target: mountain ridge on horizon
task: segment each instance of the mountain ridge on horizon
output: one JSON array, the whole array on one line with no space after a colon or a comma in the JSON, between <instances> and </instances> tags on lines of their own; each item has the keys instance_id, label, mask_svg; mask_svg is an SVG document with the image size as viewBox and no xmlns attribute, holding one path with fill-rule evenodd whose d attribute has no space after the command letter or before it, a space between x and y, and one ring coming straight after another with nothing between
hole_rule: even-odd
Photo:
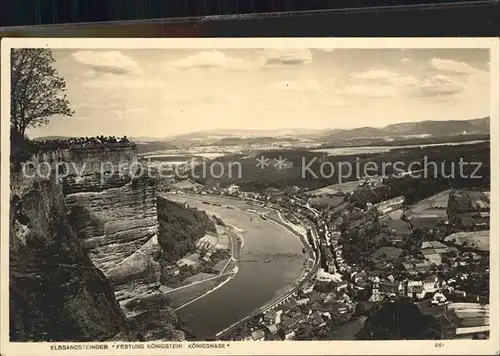
<instances>
[{"instance_id":1,"label":"mountain ridge on horizon","mask_svg":"<svg viewBox=\"0 0 500 356\"><path fill-rule=\"evenodd\" d=\"M216 135L225 135L243 133L248 134L253 133L261 135L271 132L283 132L283 137L294 133L303 132L311 134L318 133L327 132L330 134L343 132L360 131L367 131L378 132L383 131L396 133L401 132L409 132L420 126L427 127L431 125L435 126L440 125L456 124L459 126L482 126L489 125L490 116L485 117L465 120L427 120L415 122L404 122L392 124L380 127L372 126L366 126L342 129L343 128L319 128L315 129L307 128L288 128L266 129L210 129L195 131L166 137L163 139L171 139L186 138L192 136L203 134L212 133ZM403 130L397 130L400 128L406 128ZM422 131L421 129L417 131Z\"/></svg>"},{"instance_id":2,"label":"mountain ridge on horizon","mask_svg":"<svg viewBox=\"0 0 500 356\"><path fill-rule=\"evenodd\" d=\"M283 138L287 137L308 139L320 142L326 142L334 140L344 140L352 138L393 136L416 135L438 135L445 136L459 134L465 131L468 133L490 133L490 116L466 120L429 120L414 122L405 122L387 125L383 127L366 126L347 129L333 128L313 129L309 128L249 129L211 129L195 131L176 135L158 137L140 136L136 137L130 136L129 138L134 141L152 142L161 141L169 142L178 141L199 141L210 140L215 142L227 138L239 138L243 139L263 137L270 137ZM45 136L34 137L35 140L53 139L58 138L63 140L72 136L55 135Z\"/></svg>"},{"instance_id":3,"label":"mountain ridge on horizon","mask_svg":"<svg viewBox=\"0 0 500 356\"><path fill-rule=\"evenodd\" d=\"M490 117L483 117L469 120L448 120L442 121L432 120L428 120L416 122L408 122L392 124L380 128L372 127L362 127L348 130L338 129L332 130L318 139L321 141L330 142L336 140L342 140L358 138L379 137L391 137L418 135L443 136L451 136L464 133L464 131L468 134L490 134Z\"/></svg>"}]
</instances>

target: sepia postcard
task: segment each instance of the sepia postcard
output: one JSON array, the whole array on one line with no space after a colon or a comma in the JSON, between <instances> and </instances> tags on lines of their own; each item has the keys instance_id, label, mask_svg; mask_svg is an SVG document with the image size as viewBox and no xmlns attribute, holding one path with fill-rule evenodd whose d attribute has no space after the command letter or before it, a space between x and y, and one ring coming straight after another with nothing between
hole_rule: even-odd
<instances>
[{"instance_id":1,"label":"sepia postcard","mask_svg":"<svg viewBox=\"0 0 500 356\"><path fill-rule=\"evenodd\" d=\"M1 135L1 355L259 355L308 354L312 355L471 354L499 354L499 40L494 38L328 38L154 39L85 39L3 38L1 44Z\"/></svg>"}]
</instances>

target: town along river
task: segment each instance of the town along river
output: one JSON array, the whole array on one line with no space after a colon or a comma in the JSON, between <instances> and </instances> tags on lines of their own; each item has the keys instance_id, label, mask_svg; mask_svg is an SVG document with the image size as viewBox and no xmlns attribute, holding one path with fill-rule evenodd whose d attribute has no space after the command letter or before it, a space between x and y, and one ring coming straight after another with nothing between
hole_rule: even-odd
<instances>
[{"instance_id":1,"label":"town along river","mask_svg":"<svg viewBox=\"0 0 500 356\"><path fill-rule=\"evenodd\" d=\"M254 213L224 207L228 205L250 208L246 202L228 198L208 196L192 196L170 194L166 197L179 202L186 202L189 206L204 210L210 215L214 214L222 219L226 223L234 226L242 230L240 234L245 242L237 273L234 278L209 294L176 311L177 315L187 323L187 327L195 334L198 340L203 340L211 337L234 324L291 289L303 272L303 263L306 257L302 252L302 245L299 238L288 230L270 220L264 220ZM215 206L201 203L206 201L223 205Z\"/></svg>"}]
</instances>

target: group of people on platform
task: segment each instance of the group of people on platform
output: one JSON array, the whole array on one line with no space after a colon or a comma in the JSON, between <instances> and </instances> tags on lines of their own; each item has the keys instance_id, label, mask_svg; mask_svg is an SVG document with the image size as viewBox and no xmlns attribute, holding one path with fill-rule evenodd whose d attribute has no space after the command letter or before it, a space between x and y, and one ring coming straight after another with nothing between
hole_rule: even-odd
<instances>
[{"instance_id":1,"label":"group of people on platform","mask_svg":"<svg viewBox=\"0 0 500 356\"><path fill-rule=\"evenodd\" d=\"M113 145L128 144L132 142L125 136L121 137L109 136L105 136L101 135L96 137L77 137L65 139L57 139L49 140L37 141L37 146L43 147L45 149L55 149L74 148L78 148L102 146L111 146Z\"/></svg>"}]
</instances>

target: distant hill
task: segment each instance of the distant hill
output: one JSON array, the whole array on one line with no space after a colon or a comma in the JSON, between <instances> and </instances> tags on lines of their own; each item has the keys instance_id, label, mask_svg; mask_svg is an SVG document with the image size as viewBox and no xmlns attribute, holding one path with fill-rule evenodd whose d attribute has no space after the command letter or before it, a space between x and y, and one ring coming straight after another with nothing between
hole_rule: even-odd
<instances>
[{"instance_id":1,"label":"distant hill","mask_svg":"<svg viewBox=\"0 0 500 356\"><path fill-rule=\"evenodd\" d=\"M435 135L458 134L465 132L469 134L488 133L490 132L490 118L488 117L463 121L459 120L441 121L426 121L414 123L406 123L389 125L383 129L384 133L391 133L403 135L408 134L428 134Z\"/></svg>"},{"instance_id":2,"label":"distant hill","mask_svg":"<svg viewBox=\"0 0 500 356\"><path fill-rule=\"evenodd\" d=\"M164 137L159 137L141 136L131 136L133 137L129 137L129 139L135 142L149 142L164 141L168 141L168 139Z\"/></svg>"},{"instance_id":3,"label":"distant hill","mask_svg":"<svg viewBox=\"0 0 500 356\"><path fill-rule=\"evenodd\" d=\"M418 135L443 136L449 136L463 134L464 132L468 134L488 134L490 131L490 117L469 120L429 121L393 124L382 128L367 127L357 128L350 130L333 130L322 136L318 137L318 141L326 142L343 141L358 138L371 138L390 137L395 138L403 136Z\"/></svg>"},{"instance_id":4,"label":"distant hill","mask_svg":"<svg viewBox=\"0 0 500 356\"><path fill-rule=\"evenodd\" d=\"M178 147L170 142L168 141L152 141L148 142L144 141L134 141L136 144L138 153L144 153L157 151L164 150L174 150L178 149Z\"/></svg>"},{"instance_id":5,"label":"distant hill","mask_svg":"<svg viewBox=\"0 0 500 356\"><path fill-rule=\"evenodd\" d=\"M381 129L376 128L372 127L360 127L362 128L357 128L349 130L337 129L331 131L331 132L317 138L318 141L329 141L341 139L345 139L361 137L379 137L381 134Z\"/></svg>"},{"instance_id":6,"label":"distant hill","mask_svg":"<svg viewBox=\"0 0 500 356\"><path fill-rule=\"evenodd\" d=\"M222 176L208 175L203 175L204 165L196 166L189 174L192 179L198 183L211 186L218 184L223 187L233 184L239 185L242 191L260 191L270 187L281 189L296 186L313 190L329 185L356 180L356 172L365 172L365 166L375 164L378 170L376 174L382 175L390 173L384 167L386 162L405 162L400 168L406 167L415 162L422 162L424 156L430 161L450 163L458 161L460 157L469 162L483 162L484 170L481 175L485 179L462 179L457 173L455 183L462 180L462 184L480 185L488 181L489 159L490 145L488 141L474 144L435 146L404 148L396 148L387 152L378 152L355 154L346 152L331 156L321 151L302 149L260 150L250 155L246 153L231 154L213 159L207 163L216 162L224 167ZM431 179L415 179L408 177L417 184L409 192L402 182L397 195L420 195L419 181L427 182ZM343 180L339 171L331 176L327 174L321 174L324 162L330 162L332 166L342 168ZM262 169L256 165L256 158L262 156L269 159L270 165ZM304 180L304 162L307 162L311 172L315 172L316 176L307 174ZM285 160L288 166L281 169L273 163L280 159ZM450 181L443 176L441 182L445 187L449 187ZM359 164L359 168L349 169L343 164L347 162L353 166ZM241 168L230 168L233 162L238 162ZM371 168L370 175L375 173Z\"/></svg>"},{"instance_id":7,"label":"distant hill","mask_svg":"<svg viewBox=\"0 0 500 356\"><path fill-rule=\"evenodd\" d=\"M213 146L226 146L245 145L262 144L260 145L273 144L279 142L286 142L297 141L299 138L291 137L248 137L244 138L238 137L227 137L223 139L207 144Z\"/></svg>"},{"instance_id":8,"label":"distant hill","mask_svg":"<svg viewBox=\"0 0 500 356\"><path fill-rule=\"evenodd\" d=\"M281 128L277 129L214 129L194 132L173 136L173 139L206 139L204 138L221 139L227 137L238 137L242 138L259 137L304 137L313 134L321 133L327 130L323 129L293 128Z\"/></svg>"},{"instance_id":9,"label":"distant hill","mask_svg":"<svg viewBox=\"0 0 500 356\"><path fill-rule=\"evenodd\" d=\"M229 145L234 145L258 143L264 144L269 143L271 138L274 142L281 141L290 141L296 139L313 139L329 130L323 129L291 128L281 128L279 129L216 129L192 132L171 137L172 142L179 146L186 146Z\"/></svg>"},{"instance_id":10,"label":"distant hill","mask_svg":"<svg viewBox=\"0 0 500 356\"><path fill-rule=\"evenodd\" d=\"M381 137L374 137L354 138L346 140L338 140L321 144L318 148L324 149L325 148L365 147L386 146L390 146L394 147L401 146L430 145L457 143L455 144L477 141L490 141L490 133L486 134L459 134L442 136L432 135L434 136L428 135L424 137L418 135L406 136Z\"/></svg>"}]
</instances>

